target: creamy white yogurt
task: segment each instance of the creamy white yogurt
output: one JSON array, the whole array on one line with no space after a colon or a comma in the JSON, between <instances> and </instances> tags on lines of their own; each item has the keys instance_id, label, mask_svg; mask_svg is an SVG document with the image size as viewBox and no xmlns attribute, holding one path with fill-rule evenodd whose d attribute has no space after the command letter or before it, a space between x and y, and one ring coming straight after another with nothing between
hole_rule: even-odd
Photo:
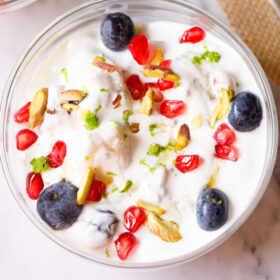
<instances>
[{"instance_id":1,"label":"creamy white yogurt","mask_svg":"<svg viewBox=\"0 0 280 280\"><path fill-rule=\"evenodd\" d=\"M64 177L78 187L81 183L84 170L89 164L97 169L97 175L101 180L108 171L118 174L107 187L108 193L115 187L122 188L128 179L133 181L133 187L126 193L114 192L100 202L86 204L77 222L68 229L56 232L59 238L78 249L105 259L105 248L109 248L111 259L118 260L113 242L121 232L126 231L122 223L124 211L139 199L155 203L168 211L161 217L178 223L183 238L177 243L167 243L151 233L146 226L142 226L135 234L139 242L138 249L125 261L130 262L151 262L175 258L198 249L212 241L223 233L240 217L254 193L261 176L265 154L267 121L265 108L260 91L251 73L242 59L232 48L208 32L205 41L195 44L178 44L179 38L189 26L167 22L152 22L143 25L145 32L150 41L163 48L165 59L172 59L172 70L180 76L180 86L163 92L165 99L183 100L187 106L186 112L175 119L168 119L157 112L158 103L154 105L152 114L148 116L136 113L141 101L133 101L123 81L123 77L117 72L109 73L91 65L95 56L102 56L112 63L125 69L124 77L137 73L144 82L155 82L155 79L143 77L141 73L142 69L133 59L129 51L113 52L107 49L101 42L98 28L75 34L43 62L28 84L22 99L18 101L18 107L32 99L37 90L43 87L49 88L48 109L56 109L56 115L46 114L42 125L35 130L39 137L36 143L24 152L15 151L15 156L20 158L20 170L18 178L27 203L31 203L36 213L36 202L30 200L25 193L25 176L31 169L30 162L33 158L48 154L53 144L59 139L67 144L67 155L61 167L42 173L43 179L46 185L56 183ZM259 128L249 133L240 133L236 131L236 145L240 154L238 161L234 162L218 159L213 156L215 143L213 139L214 130L209 127L208 122L218 96L217 91L212 86L212 77L216 71L226 71L240 86L236 88L236 92L248 90L256 94L261 99L264 117ZM229 217L225 225L217 231L207 232L200 229L196 221L196 199L219 165L220 169L217 180L217 187L226 194L230 202ZM171 138L176 138L177 132L181 124L186 123L191 127L191 120L200 113L204 117L204 124L198 131L191 130L191 141L181 154L198 154L204 161L196 170L182 175L171 162L177 157L175 152L163 153L157 158L146 154L150 143L157 143L163 146L169 143ZM89 229L85 225L97 209L109 209L116 213L119 222L115 234L107 243L101 235L96 236L94 228ZM69 115L60 107L59 92L71 89L80 89L84 87L88 90L88 96L79 104L80 108ZM81 110L95 110L100 104L102 107L98 114L100 126L92 131L86 130L79 116ZM205 43L209 50L216 50L222 57L219 63L204 62L201 66L192 64L192 57L203 53ZM135 135L128 131L122 119L124 109L130 109L134 113L128 121L140 123L140 131ZM155 136L150 136L149 125L154 123L165 125L155 131ZM119 93L122 97L121 106L113 110L112 102ZM157 170L152 174L147 167L138 163L142 159ZM60 72L62 68L67 68L69 83ZM216 125L228 122L225 115ZM13 131L17 131L21 126L15 124ZM119 123L118 131L112 121ZM109 92L99 92L103 88L107 88ZM156 165L164 162L166 168ZM122 138L124 133L128 135L126 139Z\"/></svg>"}]
</instances>

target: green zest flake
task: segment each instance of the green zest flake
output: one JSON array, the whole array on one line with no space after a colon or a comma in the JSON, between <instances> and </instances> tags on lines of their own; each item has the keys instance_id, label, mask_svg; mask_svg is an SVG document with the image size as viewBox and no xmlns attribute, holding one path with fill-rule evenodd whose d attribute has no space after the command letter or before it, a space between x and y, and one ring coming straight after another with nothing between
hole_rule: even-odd
<instances>
[{"instance_id":1,"label":"green zest flake","mask_svg":"<svg viewBox=\"0 0 280 280\"><path fill-rule=\"evenodd\" d=\"M125 186L120 192L121 193L127 192L131 187L132 187L133 183L131 180L127 180Z\"/></svg>"},{"instance_id":2,"label":"green zest flake","mask_svg":"<svg viewBox=\"0 0 280 280\"><path fill-rule=\"evenodd\" d=\"M220 61L221 57L221 55L217 52L213 51L209 51L207 47L208 46L204 46L205 50L205 52L200 55L202 56L194 56L192 60L192 63L201 65L204 59L206 62L207 60L211 63L218 63Z\"/></svg>"},{"instance_id":3,"label":"green zest flake","mask_svg":"<svg viewBox=\"0 0 280 280\"><path fill-rule=\"evenodd\" d=\"M177 161L176 163L176 160L173 160L172 163L174 165L176 165Z\"/></svg>"},{"instance_id":4,"label":"green zest flake","mask_svg":"<svg viewBox=\"0 0 280 280\"><path fill-rule=\"evenodd\" d=\"M113 120L110 121L113 122L115 126L115 129L118 130L119 128L119 126L117 122Z\"/></svg>"},{"instance_id":5,"label":"green zest flake","mask_svg":"<svg viewBox=\"0 0 280 280\"><path fill-rule=\"evenodd\" d=\"M67 71L66 68L62 68L61 71L61 72L64 76L67 83L69 82L68 77Z\"/></svg>"},{"instance_id":6,"label":"green zest flake","mask_svg":"<svg viewBox=\"0 0 280 280\"><path fill-rule=\"evenodd\" d=\"M107 175L116 176L117 176L117 174L112 172L106 172Z\"/></svg>"},{"instance_id":7,"label":"green zest flake","mask_svg":"<svg viewBox=\"0 0 280 280\"><path fill-rule=\"evenodd\" d=\"M110 254L108 248L106 248L105 251L106 257L109 258L110 258Z\"/></svg>"},{"instance_id":8,"label":"green zest flake","mask_svg":"<svg viewBox=\"0 0 280 280\"><path fill-rule=\"evenodd\" d=\"M229 85L228 87L229 99L232 100L235 94L235 92Z\"/></svg>"},{"instance_id":9,"label":"green zest flake","mask_svg":"<svg viewBox=\"0 0 280 280\"><path fill-rule=\"evenodd\" d=\"M89 160L90 157L86 155L85 158L86 161Z\"/></svg>"},{"instance_id":10,"label":"green zest flake","mask_svg":"<svg viewBox=\"0 0 280 280\"><path fill-rule=\"evenodd\" d=\"M209 195L206 195L206 199L214 204L219 205L223 204L222 203L222 200L216 201L216 199L214 198L209 197Z\"/></svg>"},{"instance_id":11,"label":"green zest flake","mask_svg":"<svg viewBox=\"0 0 280 280\"><path fill-rule=\"evenodd\" d=\"M158 144L154 143L152 145L151 143L148 149L147 154L150 155L158 157L161 151L162 151L162 147Z\"/></svg>"},{"instance_id":12,"label":"green zest flake","mask_svg":"<svg viewBox=\"0 0 280 280\"><path fill-rule=\"evenodd\" d=\"M49 159L43 156L42 156L38 158L33 158L30 162L30 164L33 166L33 170L36 174L37 173L50 170L51 168L49 164Z\"/></svg>"},{"instance_id":13,"label":"green zest flake","mask_svg":"<svg viewBox=\"0 0 280 280\"><path fill-rule=\"evenodd\" d=\"M119 189L116 187L114 188L109 192L107 192L102 196L105 198L109 197L107 196L117 191Z\"/></svg>"},{"instance_id":14,"label":"green zest flake","mask_svg":"<svg viewBox=\"0 0 280 280\"><path fill-rule=\"evenodd\" d=\"M138 162L141 164L149 168L150 172L153 173L156 169L151 167L150 165L146 163L144 159L142 159Z\"/></svg>"},{"instance_id":15,"label":"green zest flake","mask_svg":"<svg viewBox=\"0 0 280 280\"><path fill-rule=\"evenodd\" d=\"M133 113L131 110L126 110L125 112L124 110L123 117L124 118L122 118L125 123L128 124L129 117L134 114Z\"/></svg>"},{"instance_id":16,"label":"green zest flake","mask_svg":"<svg viewBox=\"0 0 280 280\"><path fill-rule=\"evenodd\" d=\"M180 86L180 82L178 81L177 80L174 84L175 89L176 88Z\"/></svg>"},{"instance_id":17,"label":"green zest flake","mask_svg":"<svg viewBox=\"0 0 280 280\"><path fill-rule=\"evenodd\" d=\"M88 91L83 85L82 87L82 93L83 97L87 96Z\"/></svg>"},{"instance_id":18,"label":"green zest flake","mask_svg":"<svg viewBox=\"0 0 280 280\"><path fill-rule=\"evenodd\" d=\"M90 113L86 115L85 119L85 123L84 125L87 130L92 130L98 128L99 124L99 120L97 116L98 111L101 109L101 104L95 111L94 113Z\"/></svg>"},{"instance_id":19,"label":"green zest flake","mask_svg":"<svg viewBox=\"0 0 280 280\"><path fill-rule=\"evenodd\" d=\"M166 166L166 165L162 163L159 163L156 165L161 166L165 168Z\"/></svg>"},{"instance_id":20,"label":"green zest flake","mask_svg":"<svg viewBox=\"0 0 280 280\"><path fill-rule=\"evenodd\" d=\"M158 126L157 124L150 124L149 127L150 132L151 136L155 136L154 130L159 127Z\"/></svg>"},{"instance_id":21,"label":"green zest flake","mask_svg":"<svg viewBox=\"0 0 280 280\"><path fill-rule=\"evenodd\" d=\"M100 92L109 92L109 90L104 88L100 89Z\"/></svg>"}]
</instances>

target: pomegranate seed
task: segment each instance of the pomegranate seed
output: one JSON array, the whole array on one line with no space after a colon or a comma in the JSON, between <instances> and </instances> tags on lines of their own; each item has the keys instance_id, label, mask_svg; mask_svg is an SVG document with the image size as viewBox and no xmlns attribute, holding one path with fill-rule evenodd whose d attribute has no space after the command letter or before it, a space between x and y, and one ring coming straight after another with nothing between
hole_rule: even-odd
<instances>
[{"instance_id":1,"label":"pomegranate seed","mask_svg":"<svg viewBox=\"0 0 280 280\"><path fill-rule=\"evenodd\" d=\"M146 36L142 34L139 34L132 38L132 39L128 47L128 49L131 53L134 59L138 64L143 65L147 63L150 57L150 51L151 47L149 47L149 45L148 40Z\"/></svg>"},{"instance_id":2,"label":"pomegranate seed","mask_svg":"<svg viewBox=\"0 0 280 280\"><path fill-rule=\"evenodd\" d=\"M178 116L184 113L186 109L186 106L184 102L180 100L165 100L160 106L160 114L161 114L168 118L173 118Z\"/></svg>"},{"instance_id":3,"label":"pomegranate seed","mask_svg":"<svg viewBox=\"0 0 280 280\"><path fill-rule=\"evenodd\" d=\"M41 173L30 172L27 176L26 181L26 190L29 197L34 200L38 199L39 196L44 187L44 183L42 178Z\"/></svg>"},{"instance_id":4,"label":"pomegranate seed","mask_svg":"<svg viewBox=\"0 0 280 280\"><path fill-rule=\"evenodd\" d=\"M160 79L157 81L157 85L160 90L166 90L172 88L174 88L174 83L175 82L166 80Z\"/></svg>"},{"instance_id":5,"label":"pomegranate seed","mask_svg":"<svg viewBox=\"0 0 280 280\"><path fill-rule=\"evenodd\" d=\"M18 123L23 123L28 122L29 118L29 107L31 103L32 102L29 102L27 103L17 111L14 115L14 121Z\"/></svg>"},{"instance_id":6,"label":"pomegranate seed","mask_svg":"<svg viewBox=\"0 0 280 280\"><path fill-rule=\"evenodd\" d=\"M224 159L226 160L237 161L239 157L239 155L238 151L234 146L226 145L217 144L215 147L215 156L218 158Z\"/></svg>"},{"instance_id":7,"label":"pomegranate seed","mask_svg":"<svg viewBox=\"0 0 280 280\"><path fill-rule=\"evenodd\" d=\"M223 123L217 129L213 137L215 140L217 144L225 145L229 145L233 143L235 140L235 134L234 132L227 124Z\"/></svg>"},{"instance_id":8,"label":"pomegranate seed","mask_svg":"<svg viewBox=\"0 0 280 280\"><path fill-rule=\"evenodd\" d=\"M56 168L62 165L67 152L67 148L65 143L62 141L57 141L54 145L51 152L47 157L50 160L49 163L51 167L52 168Z\"/></svg>"},{"instance_id":9,"label":"pomegranate seed","mask_svg":"<svg viewBox=\"0 0 280 280\"><path fill-rule=\"evenodd\" d=\"M168 60L164 60L161 64L160 62L160 66L167 68L170 68L171 64L171 60L169 58Z\"/></svg>"},{"instance_id":10,"label":"pomegranate seed","mask_svg":"<svg viewBox=\"0 0 280 280\"><path fill-rule=\"evenodd\" d=\"M189 29L185 31L182 36L179 42L180 44L183 43L194 43L192 44L202 41L205 37L205 31L201 28L197 26L194 27Z\"/></svg>"},{"instance_id":11,"label":"pomegranate seed","mask_svg":"<svg viewBox=\"0 0 280 280\"><path fill-rule=\"evenodd\" d=\"M38 137L36 133L31 130L27 129L23 129L18 132L16 136L16 141L17 149L23 151L27 149L33 144L37 141Z\"/></svg>"},{"instance_id":12,"label":"pomegranate seed","mask_svg":"<svg viewBox=\"0 0 280 280\"><path fill-rule=\"evenodd\" d=\"M153 92L154 94L154 101L157 102L162 102L163 100L163 96L158 87L156 83L146 83L144 84L145 88L145 93L150 87Z\"/></svg>"},{"instance_id":13,"label":"pomegranate seed","mask_svg":"<svg viewBox=\"0 0 280 280\"><path fill-rule=\"evenodd\" d=\"M140 98L144 97L145 93L145 87L143 83L141 81L138 75L133 74L125 82L130 92L133 99L136 100L140 99Z\"/></svg>"},{"instance_id":14,"label":"pomegranate seed","mask_svg":"<svg viewBox=\"0 0 280 280\"><path fill-rule=\"evenodd\" d=\"M146 215L144 210L139 207L135 206L131 206L125 211L124 216L124 227L129 231L133 233L137 231L140 226L144 223L146 219Z\"/></svg>"},{"instance_id":15,"label":"pomegranate seed","mask_svg":"<svg viewBox=\"0 0 280 280\"><path fill-rule=\"evenodd\" d=\"M200 159L199 155L179 155L178 157L177 155L175 167L181 172L184 173L192 171L199 167L199 163Z\"/></svg>"},{"instance_id":16,"label":"pomegranate seed","mask_svg":"<svg viewBox=\"0 0 280 280\"><path fill-rule=\"evenodd\" d=\"M106 190L106 186L102 181L98 180L94 180L92 184L92 188L91 189L88 196L87 201L90 201L97 202L101 200L103 195L104 194Z\"/></svg>"},{"instance_id":17,"label":"pomegranate seed","mask_svg":"<svg viewBox=\"0 0 280 280\"><path fill-rule=\"evenodd\" d=\"M125 233L120 234L120 236L114 241L117 252L118 255L121 260L125 260L135 247L137 246L138 242L134 235L133 234L129 232L125 232Z\"/></svg>"}]
</instances>

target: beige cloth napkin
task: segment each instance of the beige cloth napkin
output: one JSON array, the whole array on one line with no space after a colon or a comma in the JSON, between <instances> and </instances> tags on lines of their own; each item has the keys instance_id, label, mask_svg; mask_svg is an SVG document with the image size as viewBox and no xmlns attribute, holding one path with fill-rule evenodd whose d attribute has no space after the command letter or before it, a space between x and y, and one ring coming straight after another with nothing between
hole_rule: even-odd
<instances>
[{"instance_id":1,"label":"beige cloth napkin","mask_svg":"<svg viewBox=\"0 0 280 280\"><path fill-rule=\"evenodd\" d=\"M236 31L253 52L258 59L267 75L280 87L280 20L275 11L268 1L269 0L216 0L226 15L232 28Z\"/></svg>"}]
</instances>

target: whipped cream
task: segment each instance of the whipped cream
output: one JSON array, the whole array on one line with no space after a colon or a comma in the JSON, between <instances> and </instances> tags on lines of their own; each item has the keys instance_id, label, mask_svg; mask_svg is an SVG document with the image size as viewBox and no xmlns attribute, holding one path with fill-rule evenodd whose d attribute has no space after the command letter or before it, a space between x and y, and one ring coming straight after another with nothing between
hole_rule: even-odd
<instances>
[{"instance_id":1,"label":"whipped cream","mask_svg":"<svg viewBox=\"0 0 280 280\"><path fill-rule=\"evenodd\" d=\"M105 248L109 250L111 259L119 261L113 242L121 232L126 231L122 223L124 211L140 199L159 205L167 211L162 218L174 221L180 226L181 240L175 243L167 243L151 233L146 226L142 226L135 234L139 242L138 249L125 261L130 263L153 262L179 257L197 250L220 236L242 215L256 190L262 171L266 147L266 113L261 93L252 74L242 59L235 50L212 34L207 33L204 43L192 44L178 44L178 39L189 26L168 22L151 22L142 24L141 28L150 41L163 48L165 59L172 59L172 70L180 76L180 86L163 92L165 99L182 100L187 106L186 112L174 119L168 119L158 113L158 103L154 105L152 114L148 116L136 113L141 101L133 101L123 81L131 74L138 74L144 82L155 82L154 78L148 78L141 75L142 68L133 59L129 51L119 52L112 52L102 44L99 33L99 27L73 34L45 60L29 82L15 109L33 98L34 94L42 87L49 88L48 108L57 110L55 114L45 114L43 124L34 130L39 136L37 142L24 152L11 151L14 157L19 158L17 182L22 186L22 192L26 202L31 205L36 216L36 202L30 200L25 193L25 175L32 170L29 163L33 158L48 154L56 140L63 140L67 146L67 154L61 167L41 173L46 186L57 182L65 178L78 187L81 183L85 167L90 166L96 167L97 177L106 181L108 196L98 203L86 203L78 220L72 227L54 233L67 244L96 257L106 259ZM263 105L263 119L259 128L249 133L240 133L236 131L236 143L240 156L237 162L226 161L214 157L214 130L209 127L208 122L218 96L219 85L213 86L213 76L221 76L220 71L229 73L232 78L229 82L237 93L244 90L249 90L259 96ZM211 232L203 231L198 225L196 219L196 199L201 191L209 181L218 166L220 170L217 179L217 187L225 193L229 200L229 216L225 225L217 231ZM191 127L191 120L200 113L205 121L201 128L195 131L191 129L191 142L181 154L198 154L204 161L195 171L183 174L178 171L171 162L177 157L174 151L163 153L158 157L146 155L149 145L155 142L165 147L176 134L181 125L187 123ZM61 108L58 96L63 90L87 88L88 95L79 105L80 109L73 111L70 116ZM98 113L99 127L91 131L85 129L84 122L79 117L82 110L95 110L99 105L103 106ZM205 43L209 50L216 50L222 57L219 63L211 63L205 62L201 65L192 64L192 57L203 53ZM116 72L109 73L91 65L95 56L105 57L107 62L126 69L124 75ZM140 132L133 134L128 132L122 117L125 109L133 110L133 114L128 121L140 123ZM133 186L128 192L122 193L118 191L110 193L114 188L123 188L127 180L133 180ZM112 102L119 93L122 97L120 108L113 109ZM160 125L153 137L150 133L149 125L155 123ZM142 159L157 170L153 173L145 166L138 163ZM96 225L101 221L105 228L109 226L109 230L98 231ZM62 68L67 69L68 83L60 72ZM15 135L19 128L19 124L13 124L11 133ZM215 125L228 122L226 115ZM113 172L118 176L109 176L106 172ZM235 81L240 85L235 88ZM158 162L167 166L159 166ZM108 92L100 91L105 88ZM115 122L119 125L117 130Z\"/></svg>"}]
</instances>

